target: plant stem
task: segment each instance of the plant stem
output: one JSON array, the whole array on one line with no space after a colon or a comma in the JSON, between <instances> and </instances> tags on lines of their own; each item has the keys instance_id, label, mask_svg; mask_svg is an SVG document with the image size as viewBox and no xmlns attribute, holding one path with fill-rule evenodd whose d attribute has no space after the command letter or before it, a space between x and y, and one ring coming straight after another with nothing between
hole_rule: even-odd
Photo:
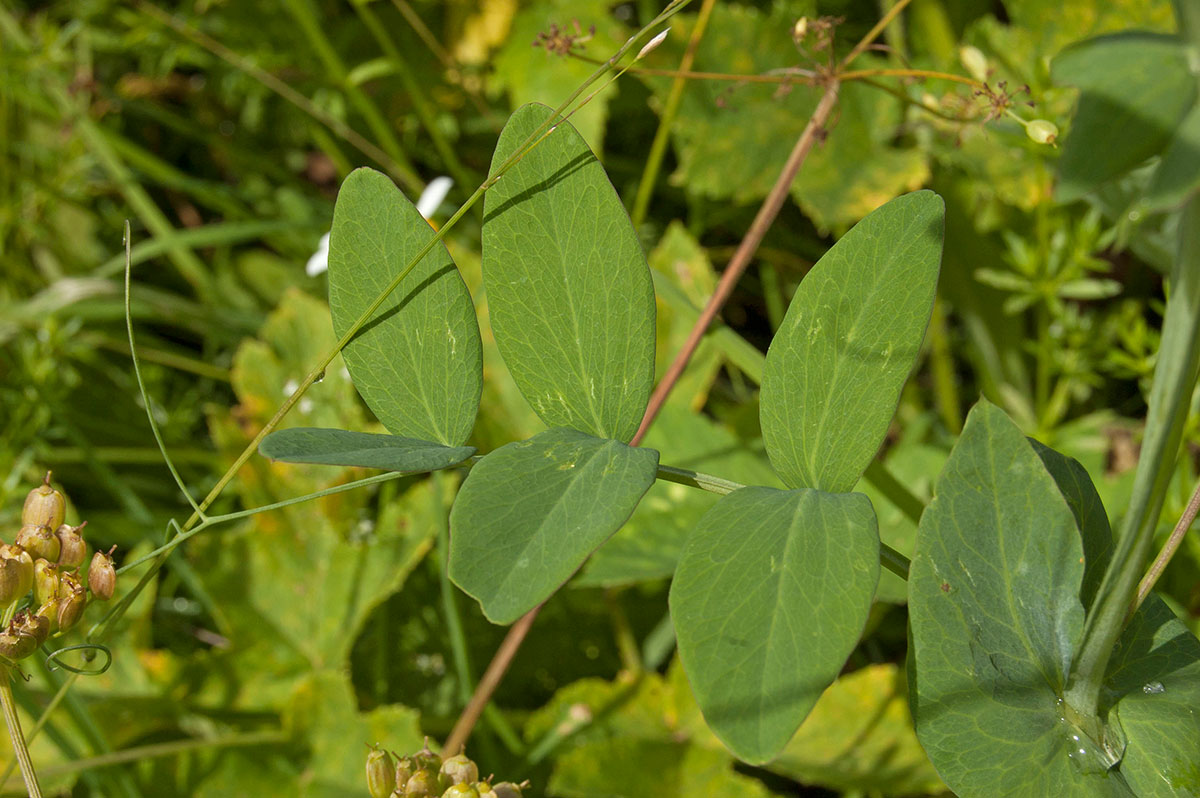
<instances>
[{"instance_id":1,"label":"plant stem","mask_svg":"<svg viewBox=\"0 0 1200 798\"><path fill-rule=\"evenodd\" d=\"M838 83L834 79L827 86L813 114L794 147L784 167L753 221L750 228L727 266L717 287L675 358L654 390L639 428L630 445L637 445L645 435L675 384L679 379L703 336L721 308L727 300L762 239L774 221L788 195L795 177L826 123L836 104L838 95Z\"/></svg>"},{"instance_id":2,"label":"plant stem","mask_svg":"<svg viewBox=\"0 0 1200 798\"><path fill-rule=\"evenodd\" d=\"M1179 231L1179 249L1172 273L1169 298L1149 401L1143 444L1129 506L1122 523L1116 549L1100 585L1092 611L1088 615L1070 675L1065 698L1068 705L1082 718L1099 717L1101 689L1108 665L1136 595L1142 569L1150 551L1190 407L1190 398L1200 370L1200 200L1194 197L1183 208Z\"/></svg>"},{"instance_id":3,"label":"plant stem","mask_svg":"<svg viewBox=\"0 0 1200 798\"><path fill-rule=\"evenodd\" d=\"M933 379L935 399L943 422L950 433L956 435L961 432L962 426L961 404L949 339L949 332L943 300L935 299L931 316L929 332L930 340L930 363Z\"/></svg>"},{"instance_id":4,"label":"plant stem","mask_svg":"<svg viewBox=\"0 0 1200 798\"><path fill-rule=\"evenodd\" d=\"M666 149L671 129L680 106L687 79L681 75L677 75L673 82L667 99L664 105L658 128L650 147L630 215L635 230L644 220ZM692 66L699 44L707 26L715 0L703 0L685 52L679 67L681 73L687 73Z\"/></svg>"},{"instance_id":5,"label":"plant stem","mask_svg":"<svg viewBox=\"0 0 1200 798\"><path fill-rule=\"evenodd\" d=\"M12 672L10 666L0 666L0 699L15 757L18 763L30 798L42 798L42 794L21 728L20 721L16 711L15 702L11 687Z\"/></svg>"},{"instance_id":6,"label":"plant stem","mask_svg":"<svg viewBox=\"0 0 1200 798\"><path fill-rule=\"evenodd\" d=\"M1149 568L1139 584L1136 597L1128 612L1127 622L1141 605L1152 589L1180 545L1200 510L1200 482L1198 482L1182 515L1162 549Z\"/></svg>"}]
</instances>

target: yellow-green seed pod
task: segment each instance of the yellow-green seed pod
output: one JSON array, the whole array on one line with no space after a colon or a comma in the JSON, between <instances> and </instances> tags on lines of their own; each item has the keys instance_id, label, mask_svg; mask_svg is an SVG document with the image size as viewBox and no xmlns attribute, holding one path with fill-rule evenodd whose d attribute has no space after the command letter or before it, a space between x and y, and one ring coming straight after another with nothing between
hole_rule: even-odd
<instances>
[{"instance_id":1,"label":"yellow-green seed pod","mask_svg":"<svg viewBox=\"0 0 1200 798\"><path fill-rule=\"evenodd\" d=\"M36 650L37 645L33 638L27 635L21 635L14 631L0 632L0 655L12 661L16 661L25 658Z\"/></svg>"},{"instance_id":2,"label":"yellow-green seed pod","mask_svg":"<svg viewBox=\"0 0 1200 798\"><path fill-rule=\"evenodd\" d=\"M65 501L63 495L50 485L51 472L47 472L43 484L30 491L25 500L22 515L22 525L46 526L51 530L57 529L63 522L65 515Z\"/></svg>"},{"instance_id":3,"label":"yellow-green seed pod","mask_svg":"<svg viewBox=\"0 0 1200 798\"><path fill-rule=\"evenodd\" d=\"M497 796L489 782L481 781L474 784L475 789L478 791L480 798L497 798Z\"/></svg>"},{"instance_id":4,"label":"yellow-green seed pod","mask_svg":"<svg viewBox=\"0 0 1200 798\"><path fill-rule=\"evenodd\" d=\"M25 549L33 559L44 559L55 564L58 561L61 545L51 528L39 525L27 524L22 526L17 536L15 543Z\"/></svg>"},{"instance_id":5,"label":"yellow-green seed pod","mask_svg":"<svg viewBox=\"0 0 1200 798\"><path fill-rule=\"evenodd\" d=\"M1035 119L1026 124L1025 129L1028 137L1032 140L1040 144L1055 145L1059 132L1057 126L1048 120L1040 119Z\"/></svg>"},{"instance_id":6,"label":"yellow-green seed pod","mask_svg":"<svg viewBox=\"0 0 1200 798\"><path fill-rule=\"evenodd\" d=\"M396 784L396 771L391 757L386 750L375 748L369 752L366 762L366 775L369 795L373 798L388 798L395 788Z\"/></svg>"},{"instance_id":7,"label":"yellow-green seed pod","mask_svg":"<svg viewBox=\"0 0 1200 798\"><path fill-rule=\"evenodd\" d=\"M493 791L497 798L523 798L522 785L515 784L510 782L503 782L493 786ZM529 786L528 782L522 782L525 787Z\"/></svg>"},{"instance_id":8,"label":"yellow-green seed pod","mask_svg":"<svg viewBox=\"0 0 1200 798\"><path fill-rule=\"evenodd\" d=\"M442 798L481 798L480 792L471 784L463 783L451 785L442 795Z\"/></svg>"},{"instance_id":9,"label":"yellow-green seed pod","mask_svg":"<svg viewBox=\"0 0 1200 798\"><path fill-rule=\"evenodd\" d=\"M39 606L58 595L60 576L59 567L43 559L38 559L34 564L34 576L33 587L35 602Z\"/></svg>"},{"instance_id":10,"label":"yellow-green seed pod","mask_svg":"<svg viewBox=\"0 0 1200 798\"><path fill-rule=\"evenodd\" d=\"M81 567L87 559L87 546L80 531L87 525L86 521L75 527L65 524L60 525L55 532L60 544L60 553L58 559L58 564L65 569L72 569Z\"/></svg>"},{"instance_id":11,"label":"yellow-green seed pod","mask_svg":"<svg viewBox=\"0 0 1200 798\"><path fill-rule=\"evenodd\" d=\"M449 781L450 785L469 784L478 781L479 775L477 765L463 754L459 754L446 759L439 770Z\"/></svg>"},{"instance_id":12,"label":"yellow-green seed pod","mask_svg":"<svg viewBox=\"0 0 1200 798\"><path fill-rule=\"evenodd\" d=\"M49 600L42 604L35 614L45 619L47 624L48 634L55 634L58 630L58 614L60 603L57 597Z\"/></svg>"},{"instance_id":13,"label":"yellow-green seed pod","mask_svg":"<svg viewBox=\"0 0 1200 798\"><path fill-rule=\"evenodd\" d=\"M412 756L415 766L419 769L430 769L436 772L440 770L442 759L439 754L431 750L428 744L428 738L426 738L423 748Z\"/></svg>"},{"instance_id":14,"label":"yellow-green seed pod","mask_svg":"<svg viewBox=\"0 0 1200 798\"><path fill-rule=\"evenodd\" d=\"M34 576L34 563L30 555L20 546L5 544L0 544L0 607L7 607L27 594L32 587Z\"/></svg>"},{"instance_id":15,"label":"yellow-green seed pod","mask_svg":"<svg viewBox=\"0 0 1200 798\"><path fill-rule=\"evenodd\" d=\"M45 617L29 612L23 611L14 616L14 625L18 633L27 635L33 638L38 646L45 642L50 633L49 622Z\"/></svg>"},{"instance_id":16,"label":"yellow-green seed pod","mask_svg":"<svg viewBox=\"0 0 1200 798\"><path fill-rule=\"evenodd\" d=\"M116 549L115 545L108 553L96 551L93 556L87 575L88 586L95 598L104 601L110 600L115 591L116 574L111 554Z\"/></svg>"},{"instance_id":17,"label":"yellow-green seed pod","mask_svg":"<svg viewBox=\"0 0 1200 798\"><path fill-rule=\"evenodd\" d=\"M57 627L60 634L69 631L78 621L82 615L87 603L87 593L79 582L71 574L61 574L58 601Z\"/></svg>"},{"instance_id":18,"label":"yellow-green seed pod","mask_svg":"<svg viewBox=\"0 0 1200 798\"><path fill-rule=\"evenodd\" d=\"M418 769L405 785L405 795L409 798L438 798L445 789L440 783L440 774L436 771L428 769Z\"/></svg>"},{"instance_id":19,"label":"yellow-green seed pod","mask_svg":"<svg viewBox=\"0 0 1200 798\"><path fill-rule=\"evenodd\" d=\"M399 757L396 762L395 771L395 781L398 790L403 790L408 781L416 771L417 769L413 761L410 757Z\"/></svg>"}]
</instances>

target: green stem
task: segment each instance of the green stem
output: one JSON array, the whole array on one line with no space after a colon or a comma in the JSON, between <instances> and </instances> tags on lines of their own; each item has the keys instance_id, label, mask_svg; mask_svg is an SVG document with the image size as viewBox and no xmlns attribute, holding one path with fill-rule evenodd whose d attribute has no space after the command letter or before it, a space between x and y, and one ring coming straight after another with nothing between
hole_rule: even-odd
<instances>
[{"instance_id":1,"label":"green stem","mask_svg":"<svg viewBox=\"0 0 1200 798\"><path fill-rule=\"evenodd\" d=\"M176 755L192 751L234 747L247 747L284 744L289 741L289 736L281 731L267 731L236 734L212 739L190 739L173 741L120 750L44 769L44 774L48 776L66 775L103 767Z\"/></svg>"},{"instance_id":2,"label":"green stem","mask_svg":"<svg viewBox=\"0 0 1200 798\"><path fill-rule=\"evenodd\" d=\"M16 710L15 702L11 687L12 672L10 666L0 666L0 702L2 706L14 753L19 766L30 798L43 798L35 771L32 763Z\"/></svg>"},{"instance_id":3,"label":"green stem","mask_svg":"<svg viewBox=\"0 0 1200 798\"><path fill-rule=\"evenodd\" d=\"M1180 222L1179 250L1172 274L1170 291L1145 426L1145 434L1128 510L1124 516L1116 550L1101 583L1093 610L1087 617L1065 696L1067 703L1082 717L1099 717L1100 695L1105 673L1135 597L1139 579L1152 546L1165 495L1170 482L1200 364L1200 201L1193 197L1184 208Z\"/></svg>"},{"instance_id":4,"label":"green stem","mask_svg":"<svg viewBox=\"0 0 1200 798\"><path fill-rule=\"evenodd\" d=\"M673 81L653 140L651 144L630 215L633 226L637 229L644 220L666 150L671 129L680 106L686 82L685 77L677 76ZM691 69L699 44L707 26L715 0L703 0L684 55L680 62L679 71L685 73Z\"/></svg>"},{"instance_id":5,"label":"green stem","mask_svg":"<svg viewBox=\"0 0 1200 798\"><path fill-rule=\"evenodd\" d=\"M961 402L949 339L949 332L943 300L935 299L930 321L929 333L930 343L930 362L936 403L943 422L950 433L956 435L961 432L962 427Z\"/></svg>"}]
</instances>

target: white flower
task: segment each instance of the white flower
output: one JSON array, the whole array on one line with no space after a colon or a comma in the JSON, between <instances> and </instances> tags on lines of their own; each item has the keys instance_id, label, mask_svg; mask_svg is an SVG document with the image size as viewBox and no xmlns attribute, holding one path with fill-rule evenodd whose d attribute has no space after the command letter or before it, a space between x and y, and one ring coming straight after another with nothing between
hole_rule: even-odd
<instances>
[{"instance_id":1,"label":"white flower","mask_svg":"<svg viewBox=\"0 0 1200 798\"><path fill-rule=\"evenodd\" d=\"M416 203L417 210L426 220L430 219L444 201L453 185L453 180L445 176L439 176L429 182ZM331 234L327 233L321 237L317 249L306 263L306 272L308 276L314 277L328 270L329 239Z\"/></svg>"}]
</instances>

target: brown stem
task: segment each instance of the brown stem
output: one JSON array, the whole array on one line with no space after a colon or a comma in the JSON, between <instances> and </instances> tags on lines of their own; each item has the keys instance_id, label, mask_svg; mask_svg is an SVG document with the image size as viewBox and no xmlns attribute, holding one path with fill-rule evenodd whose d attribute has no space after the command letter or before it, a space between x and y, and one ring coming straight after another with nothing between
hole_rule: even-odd
<instances>
[{"instance_id":1,"label":"brown stem","mask_svg":"<svg viewBox=\"0 0 1200 798\"><path fill-rule=\"evenodd\" d=\"M838 95L838 84L835 79L829 83L817 107L793 149L786 164L759 210L749 230L728 264L714 293L698 318L682 348L668 368L652 395L640 426L631 443L635 445L641 441L685 368L708 328L726 301L782 207L797 173L825 125L836 104Z\"/></svg>"},{"instance_id":2,"label":"brown stem","mask_svg":"<svg viewBox=\"0 0 1200 798\"><path fill-rule=\"evenodd\" d=\"M1172 558L1200 510L1200 482L1198 482L1186 508L1165 544L1140 582L1136 596L1127 617L1132 617L1148 595Z\"/></svg>"},{"instance_id":3,"label":"brown stem","mask_svg":"<svg viewBox=\"0 0 1200 798\"><path fill-rule=\"evenodd\" d=\"M462 750L474 726L503 677L543 605L538 605L519 619L509 630L476 687L475 691L443 745L442 751L448 755Z\"/></svg>"}]
</instances>

